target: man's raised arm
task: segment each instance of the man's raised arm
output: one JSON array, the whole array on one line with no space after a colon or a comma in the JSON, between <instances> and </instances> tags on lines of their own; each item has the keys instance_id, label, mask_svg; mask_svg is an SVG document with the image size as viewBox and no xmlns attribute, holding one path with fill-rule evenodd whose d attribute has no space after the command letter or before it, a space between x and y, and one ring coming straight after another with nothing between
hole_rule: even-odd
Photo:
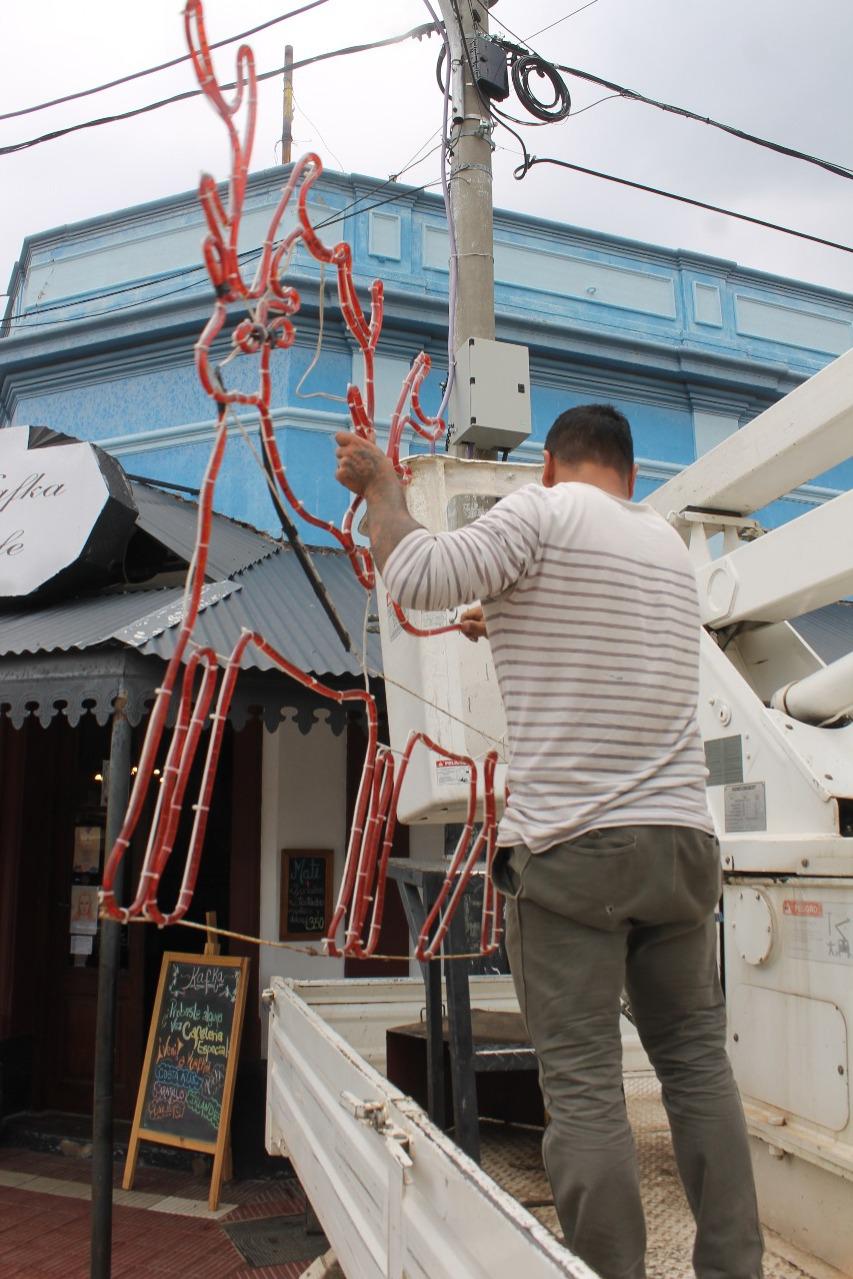
<instances>
[{"instance_id":1,"label":"man's raised arm","mask_svg":"<svg viewBox=\"0 0 853 1279\"><path fill-rule=\"evenodd\" d=\"M533 484L513 494L472 523L452 532L429 533L408 514L404 489L389 459L377 446L348 432L336 435L338 467L336 477L345 486L364 498L367 506L367 529L376 563L393 598L404 606L422 610L442 609L497 596L519 580L535 560L539 547L540 507Z\"/></svg>"}]
</instances>

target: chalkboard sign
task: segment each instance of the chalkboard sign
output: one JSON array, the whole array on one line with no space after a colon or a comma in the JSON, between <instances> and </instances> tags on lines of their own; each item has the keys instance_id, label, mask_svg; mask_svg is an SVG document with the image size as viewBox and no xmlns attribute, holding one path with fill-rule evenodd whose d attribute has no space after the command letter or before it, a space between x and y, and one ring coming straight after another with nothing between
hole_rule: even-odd
<instances>
[{"instance_id":1,"label":"chalkboard sign","mask_svg":"<svg viewBox=\"0 0 853 1279\"><path fill-rule=\"evenodd\" d=\"M331 922L334 855L332 850L282 850L281 857L280 940L319 938L325 935Z\"/></svg>"},{"instance_id":2,"label":"chalkboard sign","mask_svg":"<svg viewBox=\"0 0 853 1279\"><path fill-rule=\"evenodd\" d=\"M464 953L476 952L480 949L484 884L484 873L475 873L470 880L459 908L464 930ZM504 940L491 955L479 957L468 961L470 975L501 975L510 973L509 963ZM452 857L463 828L459 823L444 827L445 857ZM502 900L498 894L497 909L503 909Z\"/></svg>"},{"instance_id":3,"label":"chalkboard sign","mask_svg":"<svg viewBox=\"0 0 853 1279\"><path fill-rule=\"evenodd\" d=\"M221 1183L245 1001L248 959L165 953L154 1006L122 1186L131 1189L140 1139L210 1153L214 1156L210 1206L215 1210Z\"/></svg>"},{"instance_id":4,"label":"chalkboard sign","mask_svg":"<svg viewBox=\"0 0 853 1279\"><path fill-rule=\"evenodd\" d=\"M464 925L465 939L465 953L477 952L480 947L484 886L484 875L474 875L470 881L461 902L460 909ZM474 975L508 974L510 970L504 940L491 955L483 955L469 961L469 974ZM501 900L498 896L497 909L501 909Z\"/></svg>"}]
</instances>

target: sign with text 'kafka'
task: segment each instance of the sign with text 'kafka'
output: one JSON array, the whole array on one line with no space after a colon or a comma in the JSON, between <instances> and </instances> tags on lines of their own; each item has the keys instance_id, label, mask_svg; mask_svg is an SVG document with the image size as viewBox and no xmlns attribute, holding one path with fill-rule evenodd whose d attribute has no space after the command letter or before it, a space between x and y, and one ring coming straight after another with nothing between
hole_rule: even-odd
<instances>
[{"instance_id":1,"label":"sign with text 'kafka'","mask_svg":"<svg viewBox=\"0 0 853 1279\"><path fill-rule=\"evenodd\" d=\"M247 959L168 953L164 956L129 1146L124 1182L125 1189L132 1185L139 1139L214 1154L211 1197L217 1199L227 1136L249 967Z\"/></svg>"},{"instance_id":2,"label":"sign with text 'kafka'","mask_svg":"<svg viewBox=\"0 0 853 1279\"><path fill-rule=\"evenodd\" d=\"M0 601L22 601L48 590L57 594L114 579L136 519L136 510L129 483L119 463L95 446L41 427L21 426L0 430Z\"/></svg>"}]
</instances>

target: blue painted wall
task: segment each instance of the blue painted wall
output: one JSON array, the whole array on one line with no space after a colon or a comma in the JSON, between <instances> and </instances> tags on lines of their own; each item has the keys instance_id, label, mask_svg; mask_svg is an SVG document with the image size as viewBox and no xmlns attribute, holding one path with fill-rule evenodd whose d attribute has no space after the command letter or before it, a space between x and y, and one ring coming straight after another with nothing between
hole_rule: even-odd
<instances>
[{"instance_id":1,"label":"blue painted wall","mask_svg":"<svg viewBox=\"0 0 853 1279\"><path fill-rule=\"evenodd\" d=\"M518 456L535 461L550 422L567 407L592 400L610 400L630 418L641 468L638 496L644 496L695 457L697 413L734 430L852 345L853 297L743 270L735 264L602 236L561 224L498 211L495 215L497 336L530 347L534 430ZM210 291L199 265L203 224L193 192L28 238L12 278L0 349L0 425L33 422L97 441L116 454L129 472L198 487L213 435L213 412L194 372L192 346L208 315ZM376 274L386 282L386 319L380 348L378 425L387 424L393 394L417 350L428 349L436 364L422 397L428 410L437 407L446 360L447 236L440 199L401 185L376 192L372 179L327 172L312 194L314 220L339 219L320 234L351 243L361 297ZM279 445L294 487L307 506L327 518L339 519L347 498L333 480L333 432L348 420L341 404L315 394L342 395L353 376L353 343L340 320L332 272L327 275L321 355L299 396L296 388L314 356L319 326L319 266L300 248L291 271L303 298L296 347L274 356L274 406ZM278 527L258 464L235 424L217 494L217 509L265 529ZM259 245L281 186L283 169L253 175L250 185L242 242L248 254ZM853 460L761 513L771 527L838 490L853 487ZM228 385L250 388L255 374L250 359L227 365ZM240 416L248 435L257 439L251 411ZM373 211L367 206L390 194L396 200ZM327 537L305 528L306 541L324 543Z\"/></svg>"}]
</instances>

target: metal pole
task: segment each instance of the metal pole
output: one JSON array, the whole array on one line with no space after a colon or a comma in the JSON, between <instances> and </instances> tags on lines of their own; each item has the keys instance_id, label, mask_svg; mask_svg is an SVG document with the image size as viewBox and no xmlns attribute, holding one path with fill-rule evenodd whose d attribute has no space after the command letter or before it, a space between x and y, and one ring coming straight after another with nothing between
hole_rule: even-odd
<instances>
[{"instance_id":1,"label":"metal pole","mask_svg":"<svg viewBox=\"0 0 853 1279\"><path fill-rule=\"evenodd\" d=\"M450 170L450 193L456 240L457 290L454 314L450 317L453 333L453 348L455 352L470 338L495 339L494 295L493 216L491 122L487 101L482 100L475 84L472 66L471 40L475 33L488 34L488 12L485 4L463 0L439 0L450 44L451 58L447 73L451 78L451 98L453 110L452 152ZM450 444L450 454L465 457L469 451L466 446ZM497 456L494 450L476 450L477 457L491 458Z\"/></svg>"},{"instance_id":2,"label":"metal pole","mask_svg":"<svg viewBox=\"0 0 853 1279\"><path fill-rule=\"evenodd\" d=\"M457 243L458 275L456 310L453 317L455 350L470 337L495 339L491 121L475 85L471 67L470 42L476 31L488 32L488 12L484 5L467 3L461 0L452 10L461 18L463 101L463 117L455 132L450 174L451 199ZM479 21L475 27L474 13Z\"/></svg>"},{"instance_id":3,"label":"metal pole","mask_svg":"<svg viewBox=\"0 0 853 1279\"><path fill-rule=\"evenodd\" d=\"M294 113L293 104L293 75L292 71L293 59L293 48L290 44L285 46L285 67L284 74L283 107L282 160L282 164L287 164L291 162L292 154L292 126Z\"/></svg>"},{"instance_id":4,"label":"metal pole","mask_svg":"<svg viewBox=\"0 0 853 1279\"><path fill-rule=\"evenodd\" d=\"M105 919L100 921L98 987L94 1074L90 1279L108 1279L111 1273L113 1140L113 1090L116 1010L121 938L121 924ZM105 843L109 851L119 833L129 797L131 742L131 728L126 716L127 694L122 683L115 701L111 733ZM117 894L121 893L121 873L116 880Z\"/></svg>"}]
</instances>

